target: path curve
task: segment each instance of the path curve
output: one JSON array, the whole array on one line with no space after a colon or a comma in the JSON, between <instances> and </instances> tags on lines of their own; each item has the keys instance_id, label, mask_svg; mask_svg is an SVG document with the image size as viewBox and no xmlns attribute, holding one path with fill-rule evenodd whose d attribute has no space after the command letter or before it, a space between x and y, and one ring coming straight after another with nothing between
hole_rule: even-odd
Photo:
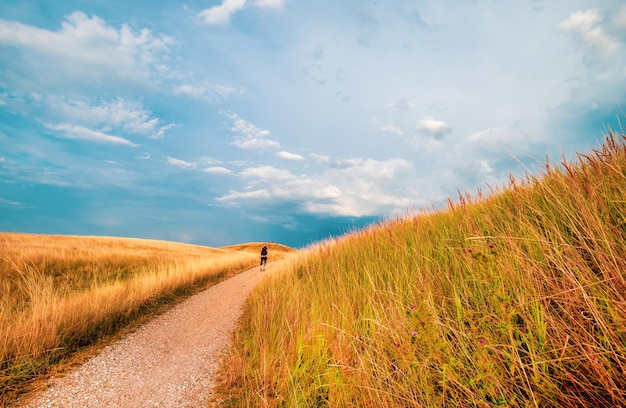
<instances>
[{"instance_id":1,"label":"path curve","mask_svg":"<svg viewBox=\"0 0 626 408\"><path fill-rule=\"evenodd\" d=\"M61 407L65 408L104 407L206 407L210 401L220 355L227 347L231 333L247 296L265 274L256 267L217 284L200 293L185 300L110 346L105 347L99 354L89 359L81 366L62 377L50 379L46 390L33 396L20 407Z\"/></svg>"}]
</instances>

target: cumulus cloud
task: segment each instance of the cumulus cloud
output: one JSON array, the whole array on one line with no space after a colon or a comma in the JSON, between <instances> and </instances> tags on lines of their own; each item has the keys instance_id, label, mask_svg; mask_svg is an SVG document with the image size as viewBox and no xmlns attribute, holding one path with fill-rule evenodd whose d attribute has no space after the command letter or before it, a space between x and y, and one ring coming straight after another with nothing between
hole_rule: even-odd
<instances>
[{"instance_id":1,"label":"cumulus cloud","mask_svg":"<svg viewBox=\"0 0 626 408\"><path fill-rule=\"evenodd\" d=\"M231 130L240 134L247 137L260 138L268 137L271 133L267 130L261 129L257 127L253 124L239 117L235 114L230 114L232 115L227 115L234 121L233 126Z\"/></svg>"},{"instance_id":2,"label":"cumulus cloud","mask_svg":"<svg viewBox=\"0 0 626 408\"><path fill-rule=\"evenodd\" d=\"M213 167L208 167L203 170L204 172L212 174L216 174L229 175L233 174L232 170L219 166L211 166Z\"/></svg>"},{"instance_id":3,"label":"cumulus cloud","mask_svg":"<svg viewBox=\"0 0 626 408\"><path fill-rule=\"evenodd\" d=\"M483 146L494 146L499 145L506 141L507 137L511 135L509 129L501 127L491 128L481 130L473 133L468 137L468 141L472 143L479 144Z\"/></svg>"},{"instance_id":4,"label":"cumulus cloud","mask_svg":"<svg viewBox=\"0 0 626 408\"><path fill-rule=\"evenodd\" d=\"M416 203L417 195L405 186L405 177L414 171L413 163L397 158L381 160L355 158L336 162L327 170L319 174L307 174L297 175L289 171L271 166L262 166L246 169L239 174L248 181L246 187L240 191L233 190L217 199L224 204L237 205L248 199L253 198L269 204L292 203L307 213L337 216L369 216L393 211L401 212Z\"/></svg>"},{"instance_id":5,"label":"cumulus cloud","mask_svg":"<svg viewBox=\"0 0 626 408\"><path fill-rule=\"evenodd\" d=\"M330 156L326 155L323 155L314 153L310 153L309 156L313 158L317 163L329 163L332 161L331 160Z\"/></svg>"},{"instance_id":6,"label":"cumulus cloud","mask_svg":"<svg viewBox=\"0 0 626 408\"><path fill-rule=\"evenodd\" d=\"M249 138L235 137L235 140L231 144L242 149L259 150L263 150L263 149L279 147L280 145L279 143L271 140L260 138Z\"/></svg>"},{"instance_id":7,"label":"cumulus cloud","mask_svg":"<svg viewBox=\"0 0 626 408\"><path fill-rule=\"evenodd\" d=\"M401 126L397 124L395 120L389 119L385 121L381 120L377 117L372 117L372 125L375 130L392 135L403 136L406 134L404 130Z\"/></svg>"},{"instance_id":8,"label":"cumulus cloud","mask_svg":"<svg viewBox=\"0 0 626 408\"><path fill-rule=\"evenodd\" d=\"M219 202L227 202L236 205L238 201L243 201L251 199L255 200L264 199L268 199L272 197L272 195L270 191L262 189L258 190L240 192L234 191L224 196L215 199Z\"/></svg>"},{"instance_id":9,"label":"cumulus cloud","mask_svg":"<svg viewBox=\"0 0 626 408\"><path fill-rule=\"evenodd\" d=\"M174 95L185 95L197 99L204 99L210 101L221 98L225 98L238 92L241 94L242 90L237 90L237 88L229 86L217 84L198 84L194 85L190 84L183 84L181 85L177 85L173 87L172 91Z\"/></svg>"},{"instance_id":10,"label":"cumulus cloud","mask_svg":"<svg viewBox=\"0 0 626 408\"><path fill-rule=\"evenodd\" d=\"M435 119L431 117L425 117L417 122L415 128L416 132L422 135L434 138L440 141L443 137L452 132L452 128L445 122Z\"/></svg>"},{"instance_id":11,"label":"cumulus cloud","mask_svg":"<svg viewBox=\"0 0 626 408\"><path fill-rule=\"evenodd\" d=\"M254 6L262 8L282 8L286 2L286 0L255 0L253 3Z\"/></svg>"},{"instance_id":12,"label":"cumulus cloud","mask_svg":"<svg viewBox=\"0 0 626 408\"><path fill-rule=\"evenodd\" d=\"M225 24L229 23L232 15L243 8L246 4L246 0L223 0L222 4L208 8L200 12L198 16L202 17L207 24Z\"/></svg>"},{"instance_id":13,"label":"cumulus cloud","mask_svg":"<svg viewBox=\"0 0 626 408\"><path fill-rule=\"evenodd\" d=\"M177 126L177 124L167 124L167 125L159 127L150 137L152 139L160 139L164 137L166 131L173 128Z\"/></svg>"},{"instance_id":14,"label":"cumulus cloud","mask_svg":"<svg viewBox=\"0 0 626 408\"><path fill-rule=\"evenodd\" d=\"M147 136L154 139L162 138L167 130L174 128L177 124L166 124L143 107L141 103L132 101L122 98L117 98L110 100L98 100L85 98L81 99L70 99L58 96L48 96L45 100L46 105L56 116L60 116L65 120L91 127L114 128L128 133Z\"/></svg>"},{"instance_id":15,"label":"cumulus cloud","mask_svg":"<svg viewBox=\"0 0 626 408\"><path fill-rule=\"evenodd\" d=\"M242 149L259 149L276 148L281 147L279 143L273 140L269 139L270 133L268 130L258 128L257 126L243 119L236 114L232 113L225 113L225 115L233 121L233 125L230 130L235 133L231 144Z\"/></svg>"},{"instance_id":16,"label":"cumulus cloud","mask_svg":"<svg viewBox=\"0 0 626 408\"><path fill-rule=\"evenodd\" d=\"M197 163L190 162L179 159L168 157L166 162L172 166L184 169L194 169L197 167Z\"/></svg>"},{"instance_id":17,"label":"cumulus cloud","mask_svg":"<svg viewBox=\"0 0 626 408\"><path fill-rule=\"evenodd\" d=\"M291 153L286 151L281 151L277 153L276 152L276 156L283 159L287 160L296 161L304 160L304 157L298 154Z\"/></svg>"},{"instance_id":18,"label":"cumulus cloud","mask_svg":"<svg viewBox=\"0 0 626 408\"><path fill-rule=\"evenodd\" d=\"M396 125L392 122L388 122L387 124L381 124L378 129L383 132L385 133L394 134L399 136L403 136L406 134L405 133L400 127Z\"/></svg>"},{"instance_id":19,"label":"cumulus cloud","mask_svg":"<svg viewBox=\"0 0 626 408\"><path fill-rule=\"evenodd\" d=\"M119 30L107 25L105 21L96 16L90 17L77 10L68 16L57 32L23 24L15 21L0 20L0 43L21 47L21 51L35 53L39 58L24 58L23 63L28 64L29 68L41 73L41 81L48 81L53 73L66 76L70 73L74 82L80 79L93 81L94 77L110 79L136 80L149 81L152 73L158 69L163 70L162 57L168 53L170 45L175 42L168 36L153 34L149 29L143 29L138 32L134 31L127 25L122 25Z\"/></svg>"},{"instance_id":20,"label":"cumulus cloud","mask_svg":"<svg viewBox=\"0 0 626 408\"><path fill-rule=\"evenodd\" d=\"M614 128L619 128L620 106L624 106L626 91L626 51L626 6L618 1L610 2L602 2L599 8L574 12L559 24L560 30L569 35L583 64L576 64L575 80L568 83L570 91L567 99L550 111L551 131L573 146L577 145L588 135L608 125Z\"/></svg>"},{"instance_id":21,"label":"cumulus cloud","mask_svg":"<svg viewBox=\"0 0 626 408\"><path fill-rule=\"evenodd\" d=\"M570 32L583 48L590 53L591 58L605 58L615 55L619 49L619 43L607 33L606 29L602 24L602 18L598 10L592 9L590 10L580 11L573 13L559 24L559 28L566 32ZM591 62L590 58L586 61Z\"/></svg>"},{"instance_id":22,"label":"cumulus cloud","mask_svg":"<svg viewBox=\"0 0 626 408\"><path fill-rule=\"evenodd\" d=\"M241 176L249 180L248 186L242 191L232 191L216 200L220 202L236 205L245 200L252 199L279 204L283 202L296 202L303 208L312 201L334 199L342 193L336 186L309 175L303 175L297 176L288 171L271 166L260 166L253 168L248 168L241 172Z\"/></svg>"},{"instance_id":23,"label":"cumulus cloud","mask_svg":"<svg viewBox=\"0 0 626 408\"><path fill-rule=\"evenodd\" d=\"M228 24L235 13L243 9L246 6L247 0L222 0L221 4L203 10L198 14L204 21L205 23L213 25L218 24ZM253 7L264 8L270 8L279 9L283 7L287 0L255 0L251 3Z\"/></svg>"},{"instance_id":24,"label":"cumulus cloud","mask_svg":"<svg viewBox=\"0 0 626 408\"><path fill-rule=\"evenodd\" d=\"M106 133L81 126L69 124L50 124L46 126L48 129L58 131L58 136L69 139L74 139L90 141L100 143L117 144L130 146L134 147L139 146L119 136L110 135Z\"/></svg>"},{"instance_id":25,"label":"cumulus cloud","mask_svg":"<svg viewBox=\"0 0 626 408\"><path fill-rule=\"evenodd\" d=\"M245 169L241 174L246 177L261 179L268 181L279 181L292 180L298 178L286 170L279 169L275 167L271 166L260 166L258 167Z\"/></svg>"}]
</instances>

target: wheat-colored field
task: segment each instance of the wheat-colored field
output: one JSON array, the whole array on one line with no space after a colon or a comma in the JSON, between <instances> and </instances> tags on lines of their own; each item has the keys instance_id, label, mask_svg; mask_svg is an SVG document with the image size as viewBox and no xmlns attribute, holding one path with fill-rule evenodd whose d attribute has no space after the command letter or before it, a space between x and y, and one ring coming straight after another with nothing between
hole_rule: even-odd
<instances>
[{"instance_id":1,"label":"wheat-colored field","mask_svg":"<svg viewBox=\"0 0 626 408\"><path fill-rule=\"evenodd\" d=\"M258 264L259 252L263 243L253 243L223 248L213 248L170 242L123 238L65 236L0 233L0 406L7 403L26 388L28 382L49 371L83 348L91 345L182 297ZM270 244L272 259L278 259L292 250L279 244Z\"/></svg>"},{"instance_id":2,"label":"wheat-colored field","mask_svg":"<svg viewBox=\"0 0 626 408\"><path fill-rule=\"evenodd\" d=\"M304 250L290 264L257 287L247 302L243 320L221 369L224 407L609 407L626 406L626 151L624 136L610 135L600 149L579 157L578 162L546 167L542 175L514 181L487 197L462 195L444 210L418 214L383 223Z\"/></svg>"}]
</instances>

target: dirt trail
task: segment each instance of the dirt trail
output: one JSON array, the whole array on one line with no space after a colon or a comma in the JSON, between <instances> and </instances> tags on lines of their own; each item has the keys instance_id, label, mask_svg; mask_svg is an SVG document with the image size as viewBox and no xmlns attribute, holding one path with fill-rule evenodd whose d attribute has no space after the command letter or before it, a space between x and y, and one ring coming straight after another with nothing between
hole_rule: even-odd
<instances>
[{"instance_id":1,"label":"dirt trail","mask_svg":"<svg viewBox=\"0 0 626 408\"><path fill-rule=\"evenodd\" d=\"M206 407L212 396L212 389L220 355L227 347L229 338L247 295L266 273L256 267L233 277L187 299L114 344L103 349L98 355L91 358L80 367L64 376L50 380L47 389L19 405L26 407L125 407Z\"/></svg>"}]
</instances>

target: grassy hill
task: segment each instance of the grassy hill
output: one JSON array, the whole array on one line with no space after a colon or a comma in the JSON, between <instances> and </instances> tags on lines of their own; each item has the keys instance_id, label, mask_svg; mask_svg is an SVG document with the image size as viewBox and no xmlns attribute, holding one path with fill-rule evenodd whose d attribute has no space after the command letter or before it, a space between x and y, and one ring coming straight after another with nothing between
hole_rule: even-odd
<instances>
[{"instance_id":1,"label":"grassy hill","mask_svg":"<svg viewBox=\"0 0 626 408\"><path fill-rule=\"evenodd\" d=\"M221 248L225 250L247 252L252 252L258 256L263 246L267 246L269 251L271 251L272 256L277 255L279 256L276 258L282 258L288 254L294 252L294 249L285 245L280 244L272 242L271 243L263 242L252 242L250 243L240 244L223 247Z\"/></svg>"},{"instance_id":2,"label":"grassy hill","mask_svg":"<svg viewBox=\"0 0 626 408\"><path fill-rule=\"evenodd\" d=\"M262 244L256 243L224 248L213 248L170 242L124 238L64 236L0 233L0 406L4 406L26 389L31 381L61 366L76 357L80 351L143 321L179 299L258 264L259 253L249 250ZM278 244L269 244L271 260L279 259L294 250Z\"/></svg>"},{"instance_id":3,"label":"grassy hill","mask_svg":"<svg viewBox=\"0 0 626 408\"><path fill-rule=\"evenodd\" d=\"M244 317L221 371L225 406L308 407L404 407L413 406L508 407L531 406L539 407L626 406L626 150L623 136L610 135L600 149L579 157L578 162L546 167L544 174L511 181L508 186L488 197L461 196L444 210L393 220L302 251L289 265L256 288L246 305Z\"/></svg>"}]
</instances>

